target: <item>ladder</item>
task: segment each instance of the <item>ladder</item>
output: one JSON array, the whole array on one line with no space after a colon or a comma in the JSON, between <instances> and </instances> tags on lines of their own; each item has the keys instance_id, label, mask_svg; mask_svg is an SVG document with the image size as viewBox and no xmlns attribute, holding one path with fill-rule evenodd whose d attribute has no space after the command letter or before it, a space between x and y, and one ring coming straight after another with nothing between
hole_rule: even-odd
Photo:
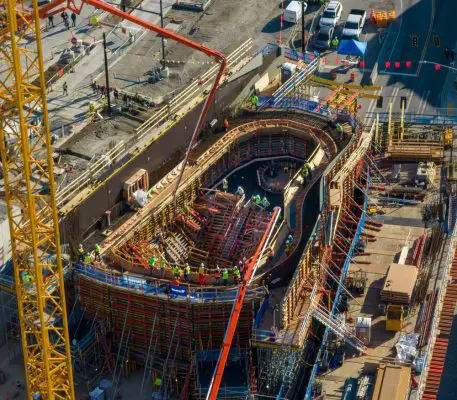
<instances>
[{"instance_id":1,"label":"ladder","mask_svg":"<svg viewBox=\"0 0 457 400\"><path fill-rule=\"evenodd\" d=\"M330 315L318 305L316 305L313 312L313 317L321 323L333 331L336 335L342 339L347 343L359 351L363 353L367 353L367 348L361 340L357 338L349 327L345 323L340 321L333 316Z\"/></svg>"}]
</instances>

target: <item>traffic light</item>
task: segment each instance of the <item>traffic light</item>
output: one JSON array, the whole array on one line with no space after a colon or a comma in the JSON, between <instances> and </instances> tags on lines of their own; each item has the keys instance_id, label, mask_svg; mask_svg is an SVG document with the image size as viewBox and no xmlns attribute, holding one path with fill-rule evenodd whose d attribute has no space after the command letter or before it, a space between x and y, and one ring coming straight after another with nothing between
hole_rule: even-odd
<instances>
[{"instance_id":1,"label":"traffic light","mask_svg":"<svg viewBox=\"0 0 457 400\"><path fill-rule=\"evenodd\" d=\"M378 108L382 108L383 106L383 96L378 96L376 104L377 109Z\"/></svg>"}]
</instances>

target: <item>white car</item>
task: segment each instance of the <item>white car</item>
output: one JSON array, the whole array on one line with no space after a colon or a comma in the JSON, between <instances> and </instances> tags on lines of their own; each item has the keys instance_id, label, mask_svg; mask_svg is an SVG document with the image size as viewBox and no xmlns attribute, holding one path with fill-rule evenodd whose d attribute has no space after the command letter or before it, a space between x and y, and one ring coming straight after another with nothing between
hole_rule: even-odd
<instances>
[{"instance_id":1,"label":"white car","mask_svg":"<svg viewBox=\"0 0 457 400\"><path fill-rule=\"evenodd\" d=\"M326 7L320 19L319 24L320 27L329 26L336 27L336 26L341 18L343 8L342 4L338 1L332 0Z\"/></svg>"},{"instance_id":2,"label":"white car","mask_svg":"<svg viewBox=\"0 0 457 400\"><path fill-rule=\"evenodd\" d=\"M342 38L354 38L358 39L362 32L362 30L366 20L366 11L361 9L352 9L344 25L342 33Z\"/></svg>"}]
</instances>

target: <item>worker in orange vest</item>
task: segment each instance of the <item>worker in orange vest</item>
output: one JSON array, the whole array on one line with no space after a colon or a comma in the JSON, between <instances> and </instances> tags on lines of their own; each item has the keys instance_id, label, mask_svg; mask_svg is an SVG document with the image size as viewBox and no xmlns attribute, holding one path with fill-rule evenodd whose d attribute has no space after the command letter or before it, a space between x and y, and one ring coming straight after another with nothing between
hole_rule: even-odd
<instances>
[{"instance_id":1,"label":"worker in orange vest","mask_svg":"<svg viewBox=\"0 0 457 400\"><path fill-rule=\"evenodd\" d=\"M226 132L227 132L229 127L229 123L227 118L225 118L223 122L223 127Z\"/></svg>"}]
</instances>

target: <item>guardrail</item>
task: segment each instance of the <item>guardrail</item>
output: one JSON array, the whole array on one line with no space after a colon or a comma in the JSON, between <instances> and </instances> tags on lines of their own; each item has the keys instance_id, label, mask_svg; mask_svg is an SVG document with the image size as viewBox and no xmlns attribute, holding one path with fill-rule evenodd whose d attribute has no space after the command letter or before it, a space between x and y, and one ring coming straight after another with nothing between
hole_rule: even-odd
<instances>
[{"instance_id":1,"label":"guardrail","mask_svg":"<svg viewBox=\"0 0 457 400\"><path fill-rule=\"evenodd\" d=\"M161 108L143 124L135 130L132 140L126 143L122 141L118 143L114 149L99 157L98 161L91 166L74 181L58 192L56 199L59 210L71 201L74 197L93 183L102 181L104 177L129 160L145 147L150 145L161 136L179 120L177 113L181 111L180 117L185 115L206 97L206 90L217 72L218 66L214 66L202 75L199 80L193 82L183 90L165 106ZM227 57L229 69L239 66L241 61L247 59L251 51L253 43L252 39L248 39ZM184 109L185 104L189 105ZM144 141L144 146L140 145Z\"/></svg>"},{"instance_id":2,"label":"guardrail","mask_svg":"<svg viewBox=\"0 0 457 400\"><path fill-rule=\"evenodd\" d=\"M424 367L419 380L418 389L415 398L416 400L420 400L422 396L428 372L430 359L434 346L441 314L441 312L448 282L448 278L456 250L457 242L457 223L452 232L446 260L446 268L442 276L442 281L440 287L438 288L439 292L435 306L429 336L430 340L428 342L424 357Z\"/></svg>"},{"instance_id":3,"label":"guardrail","mask_svg":"<svg viewBox=\"0 0 457 400\"><path fill-rule=\"evenodd\" d=\"M169 290L170 286L170 282L161 282L155 279L140 278L129 275L115 276L104 272L91 266L86 266L79 264L73 264L74 271L81 276L100 283L110 285L119 288L136 291L146 296L169 295L177 300L199 302L212 302L217 301L224 302L233 301L236 299L238 288L224 289L221 287L207 287L203 288L187 285L179 286L184 290L184 294L177 296L171 295ZM263 287L248 289L245 299L261 298L266 292Z\"/></svg>"}]
</instances>

